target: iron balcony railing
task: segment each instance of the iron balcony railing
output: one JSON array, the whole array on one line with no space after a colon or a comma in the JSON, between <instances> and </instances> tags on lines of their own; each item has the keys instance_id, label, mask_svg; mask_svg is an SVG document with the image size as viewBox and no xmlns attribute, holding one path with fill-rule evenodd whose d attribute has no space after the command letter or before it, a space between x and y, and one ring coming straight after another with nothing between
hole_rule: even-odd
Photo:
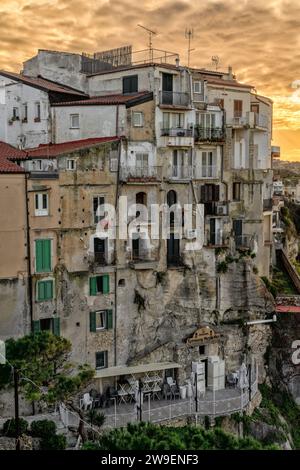
<instances>
[{"instance_id":1,"label":"iron balcony railing","mask_svg":"<svg viewBox=\"0 0 300 470\"><path fill-rule=\"evenodd\" d=\"M199 168L199 170L195 173L198 173L194 176L201 178L216 178L217 176L217 166L215 165L204 165Z\"/></svg>"},{"instance_id":2,"label":"iron balcony railing","mask_svg":"<svg viewBox=\"0 0 300 470\"><path fill-rule=\"evenodd\" d=\"M183 264L182 256L178 254L177 256L177 254L171 255L173 254L168 254L167 257L167 265L170 266L176 267L177 266L182 266Z\"/></svg>"},{"instance_id":3,"label":"iron balcony railing","mask_svg":"<svg viewBox=\"0 0 300 470\"><path fill-rule=\"evenodd\" d=\"M193 166L187 165L179 165L175 166L171 166L171 167L169 171L169 177L173 179L188 179L193 177Z\"/></svg>"},{"instance_id":4,"label":"iron balcony railing","mask_svg":"<svg viewBox=\"0 0 300 470\"><path fill-rule=\"evenodd\" d=\"M228 233L224 232L224 230L222 229L216 229L218 230L212 232L208 232L207 239L207 246L213 247L226 246L228 245Z\"/></svg>"},{"instance_id":5,"label":"iron balcony railing","mask_svg":"<svg viewBox=\"0 0 300 470\"><path fill-rule=\"evenodd\" d=\"M192 137L193 135L193 129L191 128L187 129L181 128L162 128L161 131L161 136L178 137Z\"/></svg>"},{"instance_id":6,"label":"iron balcony railing","mask_svg":"<svg viewBox=\"0 0 300 470\"><path fill-rule=\"evenodd\" d=\"M136 262L139 261L145 262L146 261L154 261L154 257L151 254L151 250L142 249L138 249L132 249L131 254L131 260Z\"/></svg>"},{"instance_id":7,"label":"iron balcony railing","mask_svg":"<svg viewBox=\"0 0 300 470\"><path fill-rule=\"evenodd\" d=\"M204 127L197 125L196 125L194 129L195 142L196 141L207 141L218 142L223 141L225 136L223 127Z\"/></svg>"},{"instance_id":8,"label":"iron balcony railing","mask_svg":"<svg viewBox=\"0 0 300 470\"><path fill-rule=\"evenodd\" d=\"M236 248L239 249L252 250L254 247L254 242L255 238L254 235L249 235L243 234L245 235L235 235L234 238Z\"/></svg>"},{"instance_id":9,"label":"iron balcony railing","mask_svg":"<svg viewBox=\"0 0 300 470\"><path fill-rule=\"evenodd\" d=\"M105 253L99 252L95 252L94 255L94 260L96 264L102 265L106 265L107 263L107 262L106 258Z\"/></svg>"},{"instance_id":10,"label":"iron balcony railing","mask_svg":"<svg viewBox=\"0 0 300 470\"><path fill-rule=\"evenodd\" d=\"M152 180L159 179L161 178L162 168L161 166L124 166L120 168L120 178L122 181L130 179L148 179Z\"/></svg>"},{"instance_id":11,"label":"iron balcony railing","mask_svg":"<svg viewBox=\"0 0 300 470\"><path fill-rule=\"evenodd\" d=\"M265 115L258 113L254 113L254 124L256 127L267 128L268 126L268 117Z\"/></svg>"},{"instance_id":12,"label":"iron balcony railing","mask_svg":"<svg viewBox=\"0 0 300 470\"><path fill-rule=\"evenodd\" d=\"M160 91L160 96L159 94L160 100L160 104L165 105L180 106L187 107L189 104L189 95L190 94L181 92L165 91Z\"/></svg>"}]
</instances>

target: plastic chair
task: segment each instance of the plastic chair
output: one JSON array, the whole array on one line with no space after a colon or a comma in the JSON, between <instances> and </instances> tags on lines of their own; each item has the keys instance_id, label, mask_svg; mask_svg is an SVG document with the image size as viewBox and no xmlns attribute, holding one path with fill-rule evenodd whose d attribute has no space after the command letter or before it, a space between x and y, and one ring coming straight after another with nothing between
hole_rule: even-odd
<instances>
[{"instance_id":1,"label":"plastic chair","mask_svg":"<svg viewBox=\"0 0 300 470\"><path fill-rule=\"evenodd\" d=\"M91 398L89 393L85 393L83 396L83 398L81 400L81 408L82 406L84 410L89 410L87 409L92 408L93 404L93 399Z\"/></svg>"}]
</instances>

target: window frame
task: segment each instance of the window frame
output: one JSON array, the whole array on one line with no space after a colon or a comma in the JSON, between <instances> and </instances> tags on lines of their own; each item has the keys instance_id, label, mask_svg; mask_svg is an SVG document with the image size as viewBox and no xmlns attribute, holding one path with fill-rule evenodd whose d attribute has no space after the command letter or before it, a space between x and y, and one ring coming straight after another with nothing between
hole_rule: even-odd
<instances>
[{"instance_id":1,"label":"window frame","mask_svg":"<svg viewBox=\"0 0 300 470\"><path fill-rule=\"evenodd\" d=\"M70 129L80 129L80 117L79 113L73 113L75 114L70 114ZM73 120L75 118L79 119L78 120L78 124L76 125L74 125Z\"/></svg>"},{"instance_id":2,"label":"window frame","mask_svg":"<svg viewBox=\"0 0 300 470\"><path fill-rule=\"evenodd\" d=\"M232 199L234 202L238 202L241 201L241 182L233 182L232 189Z\"/></svg>"},{"instance_id":3,"label":"window frame","mask_svg":"<svg viewBox=\"0 0 300 470\"><path fill-rule=\"evenodd\" d=\"M76 159L72 159L68 158L67 161L66 166L66 170L69 171L76 171L77 167L77 163ZM70 168L69 165L70 162L73 162L74 166L73 168Z\"/></svg>"},{"instance_id":4,"label":"window frame","mask_svg":"<svg viewBox=\"0 0 300 470\"><path fill-rule=\"evenodd\" d=\"M201 94L202 94L202 81L200 80L194 80L193 83L193 90L194 94L198 95ZM200 85L199 86L199 90L201 91L196 91L196 84Z\"/></svg>"},{"instance_id":5,"label":"window frame","mask_svg":"<svg viewBox=\"0 0 300 470\"><path fill-rule=\"evenodd\" d=\"M106 350L102 351L97 351L95 354L95 369L98 370L104 369L108 367L108 351ZM97 355L99 359L99 357L100 353L102 355L103 353L103 366L97 366Z\"/></svg>"},{"instance_id":6,"label":"window frame","mask_svg":"<svg viewBox=\"0 0 300 470\"><path fill-rule=\"evenodd\" d=\"M19 107L15 106L13 106L12 120L16 121L20 120L20 116Z\"/></svg>"},{"instance_id":7,"label":"window frame","mask_svg":"<svg viewBox=\"0 0 300 470\"><path fill-rule=\"evenodd\" d=\"M52 239L48 238L37 238L39 239L35 239L35 272L38 273L47 273L52 272ZM42 269L39 269L38 264L38 259L37 248L40 243L41 245L41 242L49 242L48 247L49 245L49 265L46 265L45 260L40 260L40 265L42 265ZM40 248L43 252L43 248L45 251L45 246ZM42 257L43 259L43 254ZM50 268L48 269L45 268Z\"/></svg>"},{"instance_id":8,"label":"window frame","mask_svg":"<svg viewBox=\"0 0 300 470\"><path fill-rule=\"evenodd\" d=\"M141 128L144 127L144 113L141 111L133 111L132 114L132 121L133 127L137 128ZM140 116L139 121L139 123L135 123L135 117Z\"/></svg>"},{"instance_id":9,"label":"window frame","mask_svg":"<svg viewBox=\"0 0 300 470\"><path fill-rule=\"evenodd\" d=\"M38 279L36 283L36 302L43 302L50 301L54 299L54 280L52 279ZM51 287L51 296L48 296L44 295L44 297L40 296L40 286L41 284L45 284L44 290L44 294L46 291L46 284L49 283L50 283Z\"/></svg>"},{"instance_id":10,"label":"window frame","mask_svg":"<svg viewBox=\"0 0 300 470\"><path fill-rule=\"evenodd\" d=\"M124 76L122 78L122 92L124 95L136 93L138 92L138 74L132 74L134 75L130 75ZM131 81L130 86L128 86L130 79ZM125 86L125 84L127 81L127 86Z\"/></svg>"},{"instance_id":11,"label":"window frame","mask_svg":"<svg viewBox=\"0 0 300 470\"><path fill-rule=\"evenodd\" d=\"M41 104L38 100L38 102L35 102L34 108L35 112L34 122L41 122Z\"/></svg>"},{"instance_id":12,"label":"window frame","mask_svg":"<svg viewBox=\"0 0 300 470\"><path fill-rule=\"evenodd\" d=\"M103 205L105 204L106 196L107 195L102 194L96 195L98 194L92 196L92 208L93 220L93 224L97 225L102 220L105 218L105 214L99 215L97 215L98 210L99 206ZM96 213L95 211L95 207L94 200L97 199L98 199L98 203ZM100 199L102 198L104 202L99 204L99 199Z\"/></svg>"},{"instance_id":13,"label":"window frame","mask_svg":"<svg viewBox=\"0 0 300 470\"><path fill-rule=\"evenodd\" d=\"M35 216L48 216L49 214L49 196L47 192L38 192L34 193L34 202ZM44 203L44 196L46 196L46 208L43 207ZM37 203L38 201L38 205Z\"/></svg>"}]
</instances>

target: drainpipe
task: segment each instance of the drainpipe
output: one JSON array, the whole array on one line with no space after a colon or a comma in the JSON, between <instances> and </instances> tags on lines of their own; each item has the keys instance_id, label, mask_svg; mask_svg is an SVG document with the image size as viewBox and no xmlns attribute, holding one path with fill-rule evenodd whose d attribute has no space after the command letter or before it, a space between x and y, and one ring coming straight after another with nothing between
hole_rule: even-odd
<instances>
[{"instance_id":1,"label":"drainpipe","mask_svg":"<svg viewBox=\"0 0 300 470\"><path fill-rule=\"evenodd\" d=\"M272 319L262 320L257 320L246 322L246 325L264 324L268 323L272 323L277 321L277 316L274 314Z\"/></svg>"},{"instance_id":2,"label":"drainpipe","mask_svg":"<svg viewBox=\"0 0 300 470\"><path fill-rule=\"evenodd\" d=\"M26 221L26 232L27 254L27 260L28 282L28 293L29 307L31 326L30 328L33 332L33 306L32 283L31 260L31 241L30 236L29 215L28 192L28 173L25 173L25 199Z\"/></svg>"}]
</instances>

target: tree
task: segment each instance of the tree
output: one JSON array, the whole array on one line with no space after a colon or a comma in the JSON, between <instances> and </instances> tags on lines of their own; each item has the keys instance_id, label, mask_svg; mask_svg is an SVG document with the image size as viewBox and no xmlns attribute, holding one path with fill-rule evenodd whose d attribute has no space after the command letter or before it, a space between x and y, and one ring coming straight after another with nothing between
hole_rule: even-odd
<instances>
[{"instance_id":1,"label":"tree","mask_svg":"<svg viewBox=\"0 0 300 470\"><path fill-rule=\"evenodd\" d=\"M94 370L87 364L76 366L70 362L70 356L72 347L70 341L62 337L54 335L46 331L28 335L16 340L10 339L6 341L6 357L11 365L19 371L20 377L20 388L21 392L27 400L44 402L48 405L63 401L65 405L78 414L80 419L78 431L84 442L85 439L83 413L76 404L76 398L80 392L91 382L94 376ZM11 366L8 363L0 366L0 387L12 384Z\"/></svg>"}]
</instances>

